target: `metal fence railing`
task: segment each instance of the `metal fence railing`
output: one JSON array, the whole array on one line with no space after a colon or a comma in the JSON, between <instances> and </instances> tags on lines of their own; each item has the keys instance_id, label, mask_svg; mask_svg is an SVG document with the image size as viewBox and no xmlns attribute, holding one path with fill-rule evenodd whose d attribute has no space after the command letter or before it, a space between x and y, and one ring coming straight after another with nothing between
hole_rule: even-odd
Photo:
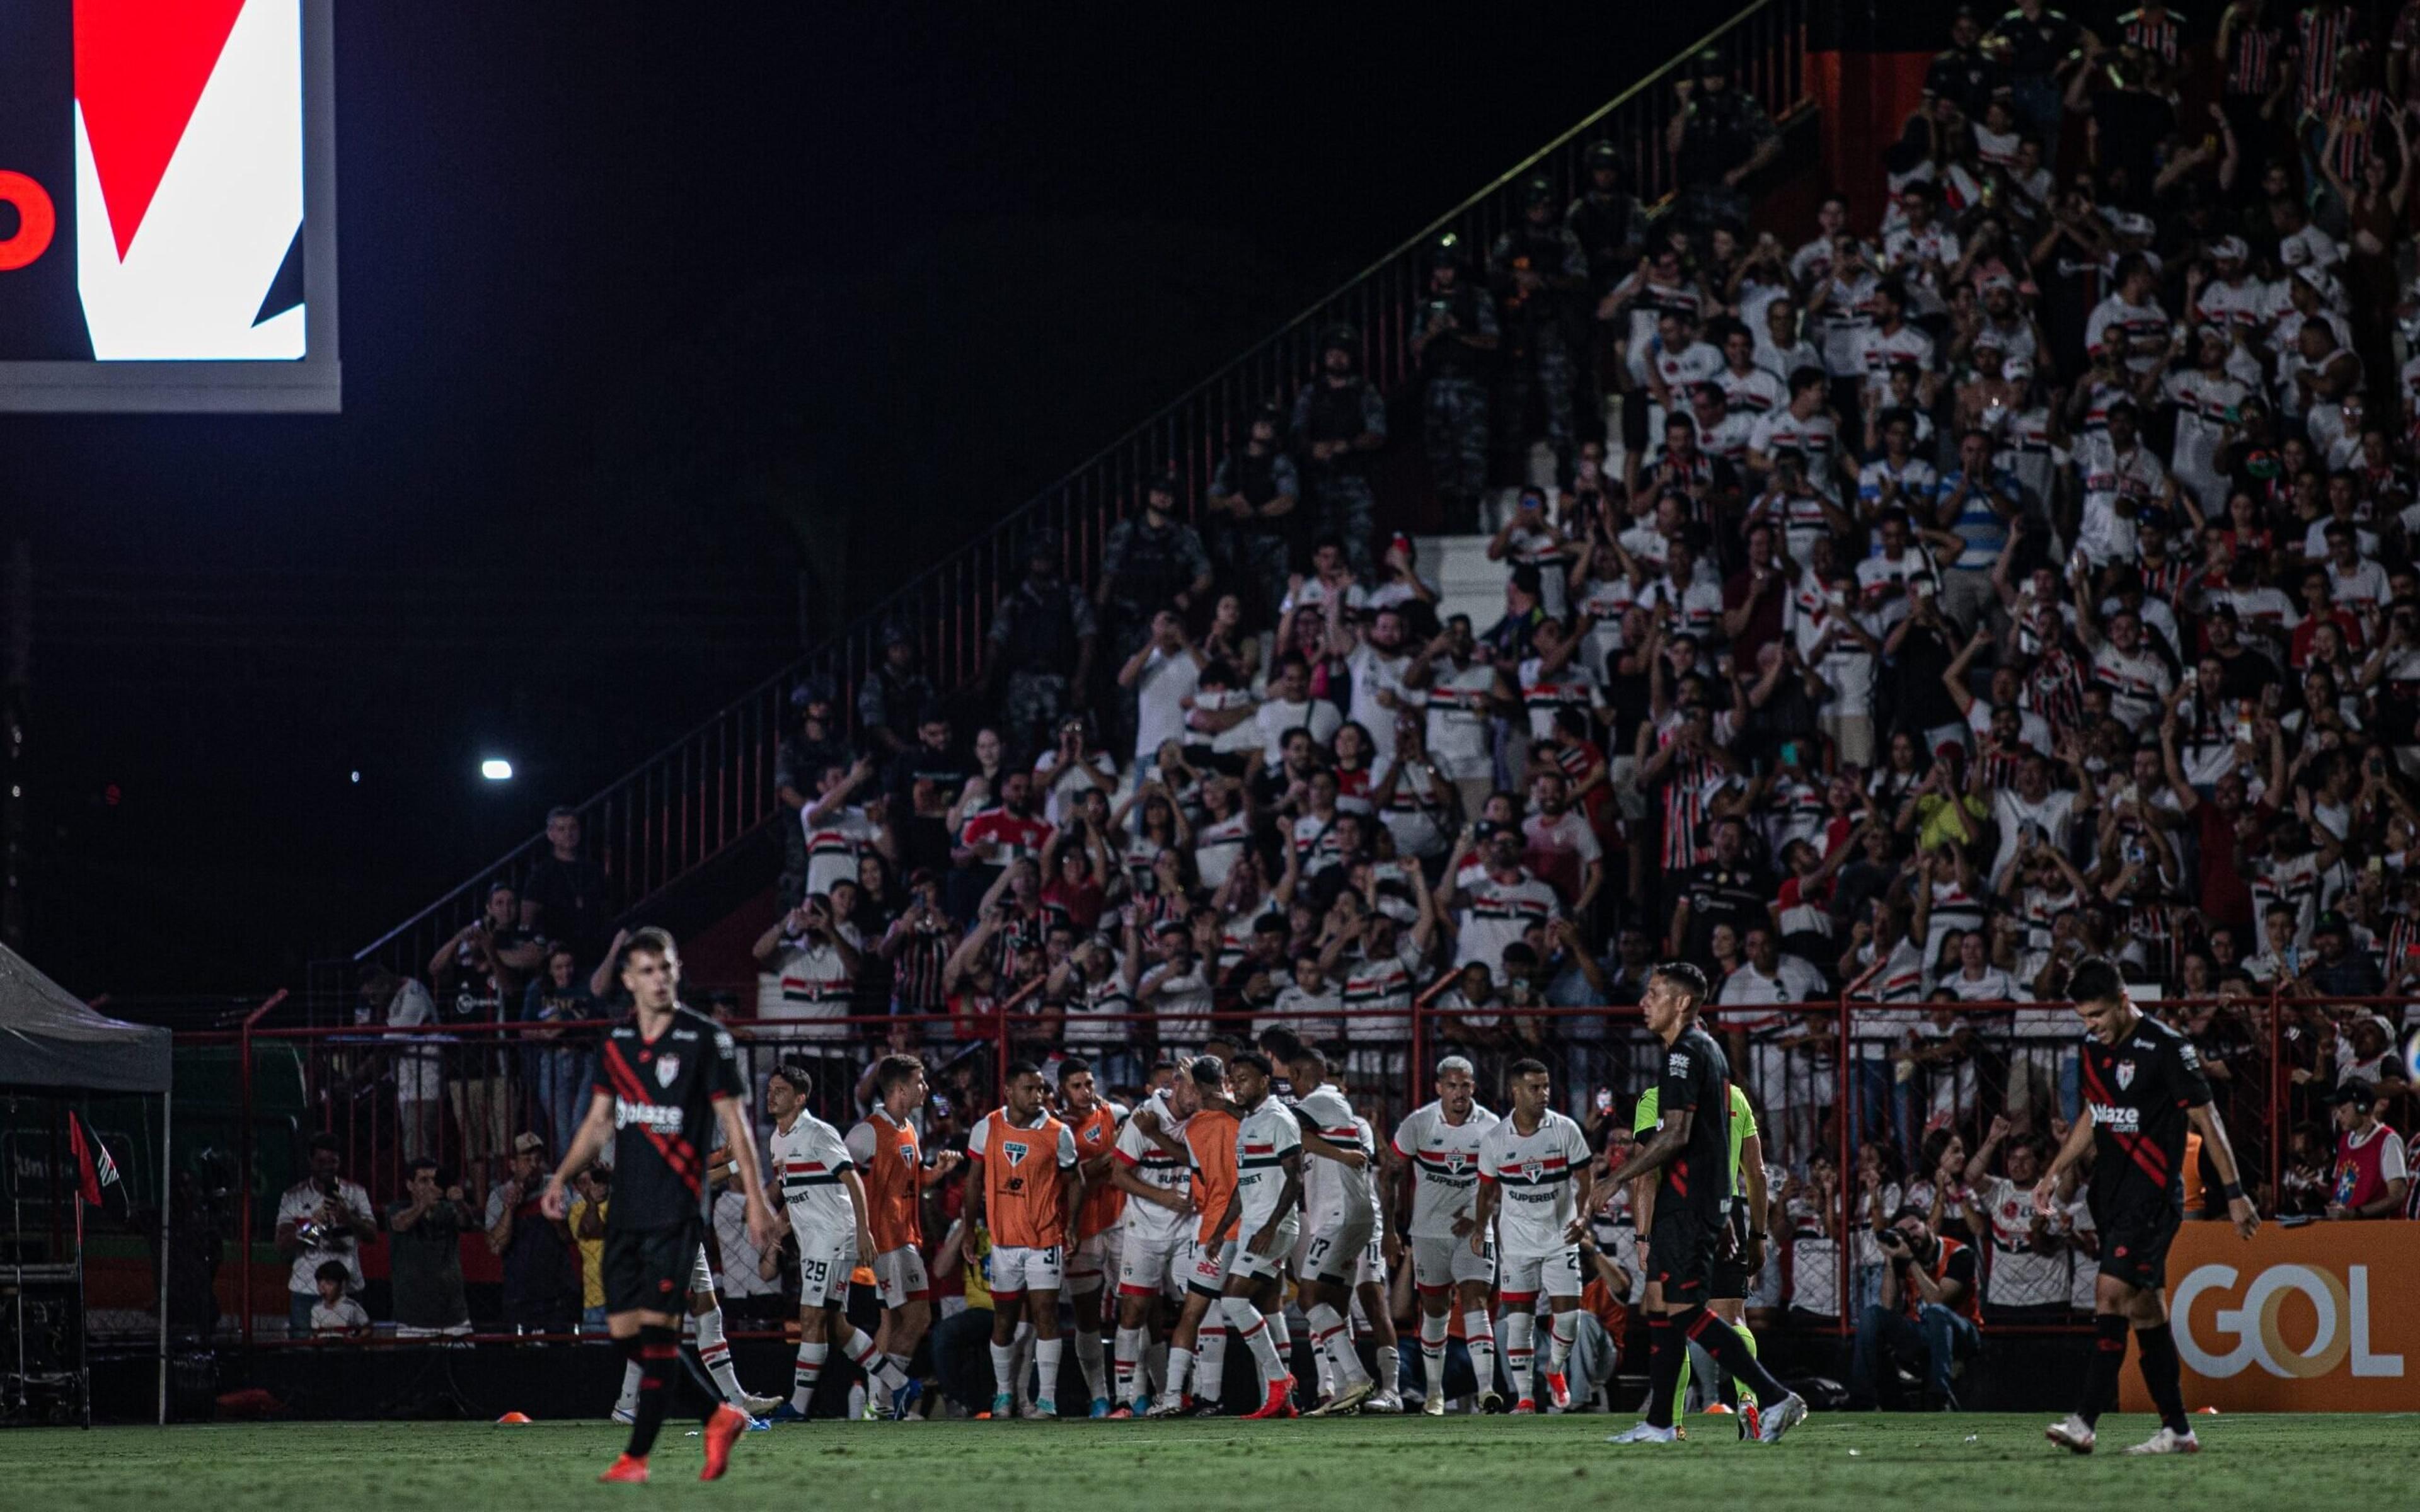
<instances>
[{"instance_id":1,"label":"metal fence railing","mask_svg":"<svg viewBox=\"0 0 2420 1512\"><path fill-rule=\"evenodd\" d=\"M1428 248L1448 230L1481 250L1520 215L1521 185L1542 174L1567 198L1587 183L1583 157L1593 143L1609 140L1627 152L1634 193L1652 203L1677 187L1662 131L1676 104L1670 81L1704 47L1719 48L1735 63L1742 85L1778 120L1807 100L1803 30L1809 0L1758 0L1435 221L1281 327L879 603L845 631L758 684L580 808L589 852L605 872L607 909L623 915L777 815L771 779L776 748L786 725L788 690L811 674L830 680L843 719L854 720L854 691L879 661L887 630L900 625L915 633L925 671L944 692L968 687L981 672L985 637L1002 598L1019 583L1026 541L1040 527L1058 532L1070 581L1091 581L1109 530L1137 504L1140 480L1173 468L1191 501L1202 498L1221 455L1264 403L1287 400L1315 373L1322 332L1342 321L1361 332L1363 372L1389 392L1415 375L1411 341L1416 295L1426 285ZM344 963L323 963L304 994L317 1016L349 996L350 964L376 960L402 972L416 972L439 945L475 917L491 878L518 879L547 852L542 834L518 845Z\"/></svg>"},{"instance_id":2,"label":"metal fence railing","mask_svg":"<svg viewBox=\"0 0 2420 1512\"><path fill-rule=\"evenodd\" d=\"M1774 1311L1821 1332L1848 1332L1884 1260L1870 1235L1907 1205L1987 1252L1986 1320L2011 1327L2074 1327L2074 1299L2088 1308L2090 1243L2080 1200L2020 1242L1993 1245L1993 1216L2029 1224L2031 1182L2081 1107L2080 1026L2068 1004L1826 1002L1709 1009L1707 1018L1757 1116L1772 1180L1774 1251L1761 1293ZM343 1169L380 1209L400 1198L408 1161L427 1156L479 1207L505 1175L515 1135L535 1132L553 1159L585 1108L599 1023L413 1028L270 1028L180 1037L302 1066L303 1114L291 1129L295 1151L250 1151L246 1169L295 1171L311 1136L334 1135ZM884 1053L916 1054L928 1064L924 1146L947 1147L998 1103L1003 1066L1086 1056L1105 1094L1130 1103L1166 1057L1245 1043L1274 1022L1268 1011L1197 1015L786 1016L776 983L762 1000L770 1016L732 1019L752 1108L779 1060L801 1059L814 1070L815 1113L845 1130L869 1107L871 1068ZM1610 1136L1660 1075L1664 1051L1634 1008L1468 1007L1450 998L1399 1011L1319 1011L1286 1026L1329 1053L1348 1094L1385 1144L1402 1117L1432 1096L1433 1065L1449 1053L1473 1061L1481 1103L1502 1109L1508 1067L1527 1057L1549 1066L1559 1104L1583 1124L1603 1167ZM2296 1149L2295 1131L2319 1121L2338 1079L2360 1070L2365 1018L2401 1004L2269 995L2146 1004L2200 1049L2245 1182L2265 1213L2306 1212L2296 1173L2334 1158L2332 1134L2316 1150ZM235 1225L237 1297L255 1298L254 1248L274 1236L277 1190L245 1191ZM2189 1161L2185 1178L2193 1217L2223 1212L2206 1163ZM2409 1088L2387 1079L2389 1121L2409 1129ZM252 1128L252 1076L243 1076L240 1126ZM228 1309L248 1340L255 1308Z\"/></svg>"}]
</instances>

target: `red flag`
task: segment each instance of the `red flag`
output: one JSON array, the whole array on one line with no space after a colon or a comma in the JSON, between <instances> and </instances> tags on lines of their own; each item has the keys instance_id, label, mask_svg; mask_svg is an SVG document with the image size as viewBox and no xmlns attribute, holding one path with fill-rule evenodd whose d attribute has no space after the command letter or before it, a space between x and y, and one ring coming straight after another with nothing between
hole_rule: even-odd
<instances>
[{"instance_id":1,"label":"red flag","mask_svg":"<svg viewBox=\"0 0 2420 1512\"><path fill-rule=\"evenodd\" d=\"M103 1186L116 1183L120 1178L117 1168L97 1134L89 1132L84 1120L70 1108L69 1132L70 1147L78 1165L79 1195L84 1203L98 1207L103 1202Z\"/></svg>"}]
</instances>

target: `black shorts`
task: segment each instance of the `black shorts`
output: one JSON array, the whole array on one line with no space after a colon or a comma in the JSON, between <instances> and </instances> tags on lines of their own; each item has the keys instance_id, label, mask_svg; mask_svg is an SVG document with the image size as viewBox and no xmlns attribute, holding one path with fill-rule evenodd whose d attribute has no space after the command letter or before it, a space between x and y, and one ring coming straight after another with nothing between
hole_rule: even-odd
<instances>
[{"instance_id":1,"label":"black shorts","mask_svg":"<svg viewBox=\"0 0 2420 1512\"><path fill-rule=\"evenodd\" d=\"M676 1317L686 1311L686 1299L701 1241L702 1225L694 1220L684 1224L650 1229L608 1228L603 1242L601 1273L602 1288L608 1315L640 1311L659 1312Z\"/></svg>"},{"instance_id":2,"label":"black shorts","mask_svg":"<svg viewBox=\"0 0 2420 1512\"><path fill-rule=\"evenodd\" d=\"M1721 1227L1707 1224L1692 1212L1676 1207L1674 1211L1656 1211L1649 1242L1649 1280L1660 1285L1666 1303L1701 1303L1719 1293L1712 1289L1716 1258L1723 1246Z\"/></svg>"},{"instance_id":3,"label":"black shorts","mask_svg":"<svg viewBox=\"0 0 2420 1512\"><path fill-rule=\"evenodd\" d=\"M2156 1204L2124 1203L2105 1216L2098 1211L2093 1214L2100 1237L2099 1273L2140 1290L2164 1288L2169 1248L2181 1225L2183 1214L2180 1205L2164 1202Z\"/></svg>"},{"instance_id":4,"label":"black shorts","mask_svg":"<svg viewBox=\"0 0 2420 1512\"><path fill-rule=\"evenodd\" d=\"M1712 1265L1708 1295L1714 1299L1745 1299L1755 1279L1754 1273L1746 1268L1747 1223L1745 1205L1743 1201L1733 1203L1723 1242L1718 1245L1717 1255Z\"/></svg>"}]
</instances>

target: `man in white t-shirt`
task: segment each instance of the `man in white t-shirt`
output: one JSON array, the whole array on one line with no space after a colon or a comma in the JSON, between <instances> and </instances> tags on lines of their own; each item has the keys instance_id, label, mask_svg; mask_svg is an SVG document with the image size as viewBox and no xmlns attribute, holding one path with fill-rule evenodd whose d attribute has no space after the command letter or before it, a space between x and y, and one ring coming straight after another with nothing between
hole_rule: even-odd
<instances>
[{"instance_id":1,"label":"man in white t-shirt","mask_svg":"<svg viewBox=\"0 0 2420 1512\"><path fill-rule=\"evenodd\" d=\"M309 1335L311 1309L319 1304L318 1272L322 1263L336 1262L347 1268L346 1295L358 1297L365 1284L358 1247L377 1238L377 1216L365 1188L341 1177L340 1143L334 1134L320 1134L311 1140L308 1177L285 1192L278 1206L274 1241L279 1253L291 1258L289 1288L289 1329L296 1337Z\"/></svg>"},{"instance_id":2,"label":"man in white t-shirt","mask_svg":"<svg viewBox=\"0 0 2420 1512\"><path fill-rule=\"evenodd\" d=\"M1139 764L1152 761L1164 742L1186 739L1186 716L1189 701L1199 689L1200 671L1205 661L1200 650L1189 642L1181 616L1165 609L1154 615L1151 639L1118 672L1119 687L1134 691L1137 702L1136 758Z\"/></svg>"},{"instance_id":3,"label":"man in white t-shirt","mask_svg":"<svg viewBox=\"0 0 2420 1512\"><path fill-rule=\"evenodd\" d=\"M1369 733L1375 760L1394 755L1397 712L1411 706L1405 695L1405 675L1412 663L1403 614L1395 609L1380 609L1357 631L1347 629L1331 637L1335 649L1345 656L1351 681L1350 718Z\"/></svg>"},{"instance_id":4,"label":"man in white t-shirt","mask_svg":"<svg viewBox=\"0 0 2420 1512\"><path fill-rule=\"evenodd\" d=\"M1310 695L1310 668L1299 653L1288 653L1279 658L1267 687L1267 696L1254 713L1265 763L1272 767L1281 763L1285 734L1296 728L1308 728L1315 744L1325 746L1342 723L1342 716L1332 702Z\"/></svg>"},{"instance_id":5,"label":"man in white t-shirt","mask_svg":"<svg viewBox=\"0 0 2420 1512\"><path fill-rule=\"evenodd\" d=\"M1497 679L1493 667L1481 658L1468 616L1458 614L1450 617L1443 631L1405 671L1405 687L1417 691L1426 714L1427 752L1438 774L1456 787L1465 815L1478 815L1494 787L1491 717L1496 702Z\"/></svg>"}]
</instances>

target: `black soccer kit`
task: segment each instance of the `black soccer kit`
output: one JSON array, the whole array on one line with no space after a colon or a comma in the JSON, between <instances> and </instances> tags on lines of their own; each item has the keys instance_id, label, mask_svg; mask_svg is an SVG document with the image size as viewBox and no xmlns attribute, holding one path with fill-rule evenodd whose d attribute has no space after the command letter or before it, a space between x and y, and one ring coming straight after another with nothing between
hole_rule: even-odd
<instances>
[{"instance_id":1,"label":"black soccer kit","mask_svg":"<svg viewBox=\"0 0 2420 1512\"><path fill-rule=\"evenodd\" d=\"M2190 1109L2211 1103L2211 1091L2192 1043L2148 1014L2115 1046L2087 1036L2082 1057L2083 1090L2094 1120L2094 1162L2087 1187L2087 1206L2101 1237L2100 1271L2139 1289L2163 1287L2167 1252L2183 1218L2183 1165Z\"/></svg>"},{"instance_id":2,"label":"black soccer kit","mask_svg":"<svg viewBox=\"0 0 2420 1512\"><path fill-rule=\"evenodd\" d=\"M1668 1046L1658 1095L1658 1119L1669 1119L1685 1110L1695 1113L1683 1151L1661 1169L1650 1239L1649 1266L1668 1303L1699 1304L1708 1298L1714 1261L1724 1247L1725 1227L1731 1201L1729 1135L1730 1121L1729 1066L1721 1048L1705 1030L1693 1024Z\"/></svg>"},{"instance_id":3,"label":"black soccer kit","mask_svg":"<svg viewBox=\"0 0 2420 1512\"><path fill-rule=\"evenodd\" d=\"M653 1042L643 1038L635 1013L614 1026L600 1050L593 1087L614 1098L614 1178L602 1257L602 1280L608 1312L680 1312L702 1236L706 1157L713 1144L717 1101L741 1096L742 1084L734 1042L727 1030L692 1010L675 1007L670 1024Z\"/></svg>"}]
</instances>

